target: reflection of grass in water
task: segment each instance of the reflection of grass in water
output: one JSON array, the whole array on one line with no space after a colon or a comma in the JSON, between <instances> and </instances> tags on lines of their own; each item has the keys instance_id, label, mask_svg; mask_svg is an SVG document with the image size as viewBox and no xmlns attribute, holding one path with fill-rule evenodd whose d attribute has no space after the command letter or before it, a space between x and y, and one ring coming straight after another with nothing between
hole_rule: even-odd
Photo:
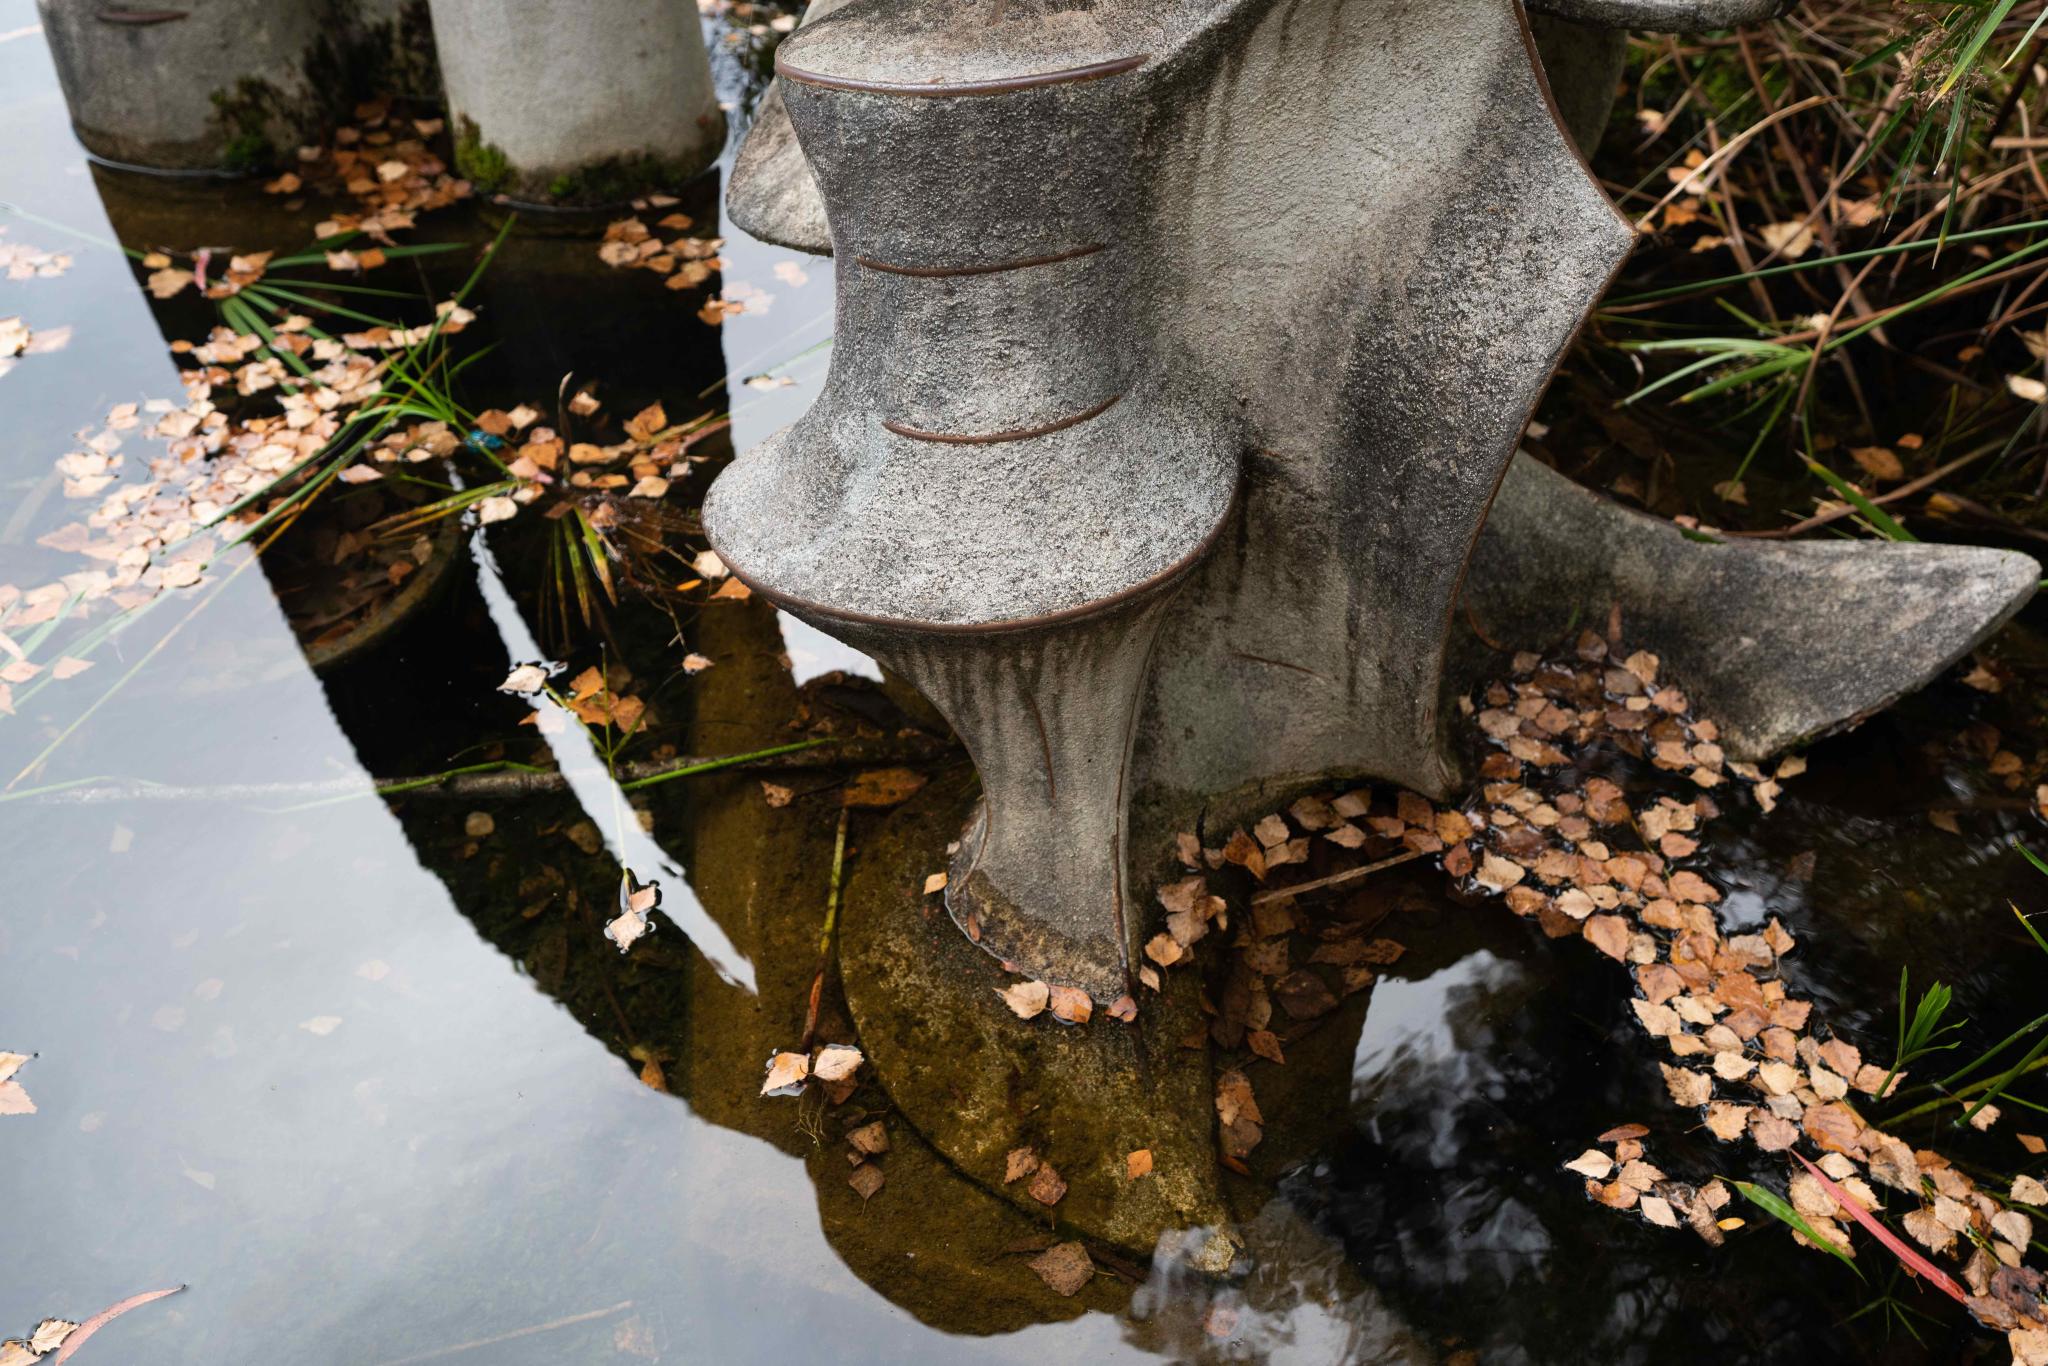
<instances>
[{"instance_id":1,"label":"reflection of grass in water","mask_svg":"<svg viewBox=\"0 0 2048 1366\"><path fill-rule=\"evenodd\" d=\"M386 357L386 377L380 388L355 409L330 441L263 488L232 503L182 541L163 547L166 553L270 499L277 498L202 564L202 572L230 551L254 542L257 552L283 534L369 444L407 418L466 424L474 418L452 397L452 383L475 357L450 365L445 325L479 282L516 220L508 219L459 290L421 337ZM300 356L278 342L276 331L255 311L260 305L281 321L297 303L387 327L394 325L280 286L257 282L219 302L223 319L240 334L261 336L267 350L304 378L313 373ZM185 625L214 600L253 559L244 560L31 759L5 786L9 790L40 769L74 733L139 673ZM146 602L120 612L78 637L53 644L51 630L76 604L76 598L30 639L38 649L47 643L66 657L85 659L164 599L161 593ZM19 696L24 702L58 676L52 668ZM325 261L323 253L308 253L271 263L277 266ZM447 247L392 248L415 255ZM306 331L317 339L333 339L311 326Z\"/></svg>"}]
</instances>

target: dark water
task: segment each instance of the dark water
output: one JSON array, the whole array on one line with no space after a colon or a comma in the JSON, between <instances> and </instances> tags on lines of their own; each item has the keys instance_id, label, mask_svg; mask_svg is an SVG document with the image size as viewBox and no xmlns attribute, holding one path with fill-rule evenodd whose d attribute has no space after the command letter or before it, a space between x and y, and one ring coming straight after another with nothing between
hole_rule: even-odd
<instances>
[{"instance_id":1,"label":"dark water","mask_svg":"<svg viewBox=\"0 0 2048 1366\"><path fill-rule=\"evenodd\" d=\"M863 1209L837 1149L800 1130L793 1107L755 1099L761 1058L794 1037L827 883L834 814L827 799L768 810L751 775L624 793L572 734L534 748L525 703L494 690L512 663L560 652L595 660L591 636L562 643L539 600L540 548L518 521L473 541L449 588L394 640L325 675L306 666L271 579L243 573L187 627L159 612L92 670L0 719L0 783L65 737L21 789L88 779L200 786L345 782L346 793L0 805L0 1048L39 1054L18 1076L39 1112L0 1120L0 1338L161 1285L191 1286L104 1329L80 1362L930 1361L1175 1359L1564 1361L2001 1359L1995 1343L1904 1287L1927 1346L1868 1314L1869 1287L1755 1219L1722 1250L1590 1206L1558 1165L1614 1123L1648 1123L1652 1157L1681 1177L1765 1171L1682 1129L1610 967L1498 911L1449 902L1432 875L1387 884L1406 956L1350 1028L1265 1102L1276 1181L1232 1190L1259 1265L1223 1286L1165 1272L1066 1302L985 1249L1030 1224L906 1142L884 1192ZM1792 981L1871 1054L1885 1054L1898 969L1951 982L1987 1038L2039 1001L2044 978L2004 907L2048 902L2005 842L2040 825L1958 734L1986 719L2032 764L2039 721L2024 680L1996 699L1950 684L1818 751L1771 818L1738 812L1715 826L1705 852L1740 925L1779 914L1801 939ZM200 307L153 304L109 243L297 248L313 222L244 187L141 185L95 172L75 146L28 0L0 0L0 198L100 243L0 210L1 239L71 252L63 277L0 284L0 315L74 329L69 345L0 375L0 582L32 583L73 566L35 540L75 516L51 464L115 404L180 394L166 342L208 325ZM614 414L660 397L674 418L728 405L740 449L793 418L818 390L830 328L831 264L755 243L727 225L726 276L774 298L713 330L649 274L601 267L589 241L517 237L484 282L477 335L501 346L473 375L473 407L550 399L565 372L598 381ZM752 602L674 622L648 608L619 611L603 654L630 667L659 714L653 737L693 754L774 744L799 706L875 717L891 705L857 683L820 687L824 669L873 676L866 662ZM520 799L373 798L369 781L506 754L547 757L571 776L570 791ZM665 925L627 958L598 936L623 865L663 882ZM416 240L482 240L489 226L459 211L424 220ZM695 679L674 671L684 647L720 661ZM1953 835L1928 823L1928 807L1970 807ZM737 100L759 66L720 61ZM2016 1164L2004 1134L1978 1143L1988 1162ZM65 732L145 654L131 682ZM589 821L604 843L590 854L569 833ZM786 388L744 383L788 361Z\"/></svg>"}]
</instances>

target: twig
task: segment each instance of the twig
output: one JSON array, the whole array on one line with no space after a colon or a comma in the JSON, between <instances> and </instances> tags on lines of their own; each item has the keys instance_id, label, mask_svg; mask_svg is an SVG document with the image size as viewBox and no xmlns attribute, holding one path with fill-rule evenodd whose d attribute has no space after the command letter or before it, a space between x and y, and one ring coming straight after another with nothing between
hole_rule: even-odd
<instances>
[{"instance_id":1,"label":"twig","mask_svg":"<svg viewBox=\"0 0 2048 1366\"><path fill-rule=\"evenodd\" d=\"M1423 856L1426 851L1411 850L1395 856L1304 883L1262 891L1251 898L1251 904L1255 906L1278 900L1289 899L1309 892L1347 883L1385 869Z\"/></svg>"},{"instance_id":2,"label":"twig","mask_svg":"<svg viewBox=\"0 0 2048 1366\"><path fill-rule=\"evenodd\" d=\"M840 901L846 839L850 809L842 806L837 823L826 914L820 941L819 962L808 993L805 1022L798 1051L808 1054L816 1032L824 983L830 964L832 947Z\"/></svg>"},{"instance_id":3,"label":"twig","mask_svg":"<svg viewBox=\"0 0 2048 1366\"><path fill-rule=\"evenodd\" d=\"M633 1307L634 1301L627 1300L608 1307L568 1316L532 1326L462 1343L420 1354L381 1362L377 1366L408 1366L562 1328L613 1316Z\"/></svg>"},{"instance_id":4,"label":"twig","mask_svg":"<svg viewBox=\"0 0 2048 1366\"><path fill-rule=\"evenodd\" d=\"M1924 489L1989 453L1997 447L1986 446L1950 461L1930 472L1881 495L1868 499L1874 505L1882 505L1900 500ZM1793 537L1857 513L1856 507L1844 504L1807 518L1788 527L1767 530L1729 532L1724 534L1750 539L1779 539Z\"/></svg>"},{"instance_id":5,"label":"twig","mask_svg":"<svg viewBox=\"0 0 2048 1366\"><path fill-rule=\"evenodd\" d=\"M323 801L378 796L454 799L503 799L554 794L571 790L563 773L507 763L416 777L343 777L295 782L182 785L123 778L91 777L0 795L0 803L27 800L46 805L96 805L114 803L178 801L221 802ZM733 756L686 756L662 762L639 761L620 765L617 772L622 790L635 790L674 778L727 769L781 771L831 767L928 762L951 751L937 741L922 745L820 740ZM830 754L807 754L807 750L832 745Z\"/></svg>"}]
</instances>

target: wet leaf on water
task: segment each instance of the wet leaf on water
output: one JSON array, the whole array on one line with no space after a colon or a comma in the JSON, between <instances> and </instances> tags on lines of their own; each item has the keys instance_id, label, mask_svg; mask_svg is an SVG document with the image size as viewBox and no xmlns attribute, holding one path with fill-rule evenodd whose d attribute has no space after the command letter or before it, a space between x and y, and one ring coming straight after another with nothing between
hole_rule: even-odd
<instances>
[{"instance_id":1,"label":"wet leaf on water","mask_svg":"<svg viewBox=\"0 0 2048 1366\"><path fill-rule=\"evenodd\" d=\"M1126 1175L1128 1180L1136 1180L1150 1175L1154 1168L1153 1153L1148 1149L1140 1149L1127 1154Z\"/></svg>"},{"instance_id":2,"label":"wet leaf on water","mask_svg":"<svg viewBox=\"0 0 2048 1366\"><path fill-rule=\"evenodd\" d=\"M1011 1184L1037 1171L1040 1165L1040 1159L1033 1149L1026 1147L1011 1149L1006 1158L1006 1172L1003 1184Z\"/></svg>"},{"instance_id":3,"label":"wet leaf on water","mask_svg":"<svg viewBox=\"0 0 2048 1366\"><path fill-rule=\"evenodd\" d=\"M2048 1141L2039 1136L2025 1133L2016 1133L2015 1138L2029 1154L2038 1156L2048 1151Z\"/></svg>"},{"instance_id":4,"label":"wet leaf on water","mask_svg":"<svg viewBox=\"0 0 2048 1366\"><path fill-rule=\"evenodd\" d=\"M1051 1290L1063 1296L1070 1297L1080 1292L1093 1278L1095 1268L1084 1245L1079 1240L1058 1244L1026 1263Z\"/></svg>"},{"instance_id":5,"label":"wet leaf on water","mask_svg":"<svg viewBox=\"0 0 2048 1366\"><path fill-rule=\"evenodd\" d=\"M1705 1105L1712 1096L1713 1082L1706 1074L1659 1063L1660 1068L1673 1101L1682 1107L1691 1108Z\"/></svg>"},{"instance_id":6,"label":"wet leaf on water","mask_svg":"<svg viewBox=\"0 0 2048 1366\"><path fill-rule=\"evenodd\" d=\"M853 1076L863 1063L863 1055L858 1048L842 1045L831 1045L819 1050L810 1072L824 1082L837 1081Z\"/></svg>"},{"instance_id":7,"label":"wet leaf on water","mask_svg":"<svg viewBox=\"0 0 2048 1366\"><path fill-rule=\"evenodd\" d=\"M331 1035L343 1022L342 1017L331 1015L320 1015L299 1023L300 1029L320 1037Z\"/></svg>"},{"instance_id":8,"label":"wet leaf on water","mask_svg":"<svg viewBox=\"0 0 2048 1366\"><path fill-rule=\"evenodd\" d=\"M1246 1044L1253 1053L1278 1065L1284 1065L1285 1057L1278 1036L1268 1030L1252 1030L1246 1034Z\"/></svg>"},{"instance_id":9,"label":"wet leaf on water","mask_svg":"<svg viewBox=\"0 0 2048 1366\"><path fill-rule=\"evenodd\" d=\"M853 1148L863 1155L872 1156L886 1153L890 1149L884 1121L876 1120L849 1131L846 1136Z\"/></svg>"},{"instance_id":10,"label":"wet leaf on water","mask_svg":"<svg viewBox=\"0 0 2048 1366\"><path fill-rule=\"evenodd\" d=\"M90 1338L110 1321L140 1306L182 1291L186 1287L179 1285L160 1290L141 1293L127 1298L95 1314L67 1334L60 1349L51 1360L51 1366L61 1366Z\"/></svg>"},{"instance_id":11,"label":"wet leaf on water","mask_svg":"<svg viewBox=\"0 0 2048 1366\"><path fill-rule=\"evenodd\" d=\"M847 1182L865 1203L873 1198L885 1185L885 1177L880 1167L872 1163L864 1163L854 1169Z\"/></svg>"},{"instance_id":12,"label":"wet leaf on water","mask_svg":"<svg viewBox=\"0 0 2048 1366\"><path fill-rule=\"evenodd\" d=\"M538 693L547 683L549 672L539 664L523 664L514 668L499 686L500 691L524 695Z\"/></svg>"},{"instance_id":13,"label":"wet leaf on water","mask_svg":"<svg viewBox=\"0 0 2048 1366\"><path fill-rule=\"evenodd\" d=\"M1618 961L1626 961L1631 934L1628 923L1618 916L1608 915L1594 915L1585 921L1582 928L1583 937L1604 953Z\"/></svg>"},{"instance_id":14,"label":"wet leaf on water","mask_svg":"<svg viewBox=\"0 0 2048 1366\"><path fill-rule=\"evenodd\" d=\"M1030 1196L1041 1204L1050 1207L1057 1205L1067 1192L1067 1184L1050 1164L1041 1161L1033 1175L1027 1190Z\"/></svg>"},{"instance_id":15,"label":"wet leaf on water","mask_svg":"<svg viewBox=\"0 0 2048 1366\"><path fill-rule=\"evenodd\" d=\"M779 1052L772 1056L767 1065L767 1074L760 1092L761 1096L797 1094L810 1072L810 1058L803 1053Z\"/></svg>"},{"instance_id":16,"label":"wet leaf on water","mask_svg":"<svg viewBox=\"0 0 2048 1366\"><path fill-rule=\"evenodd\" d=\"M922 894L929 895L943 891L948 884L948 874L944 870L927 875L922 887Z\"/></svg>"},{"instance_id":17,"label":"wet leaf on water","mask_svg":"<svg viewBox=\"0 0 2048 1366\"><path fill-rule=\"evenodd\" d=\"M794 798L795 793L793 788L761 779L760 784L766 804L772 809L780 809L788 806Z\"/></svg>"},{"instance_id":18,"label":"wet leaf on water","mask_svg":"<svg viewBox=\"0 0 2048 1366\"><path fill-rule=\"evenodd\" d=\"M25 1341L18 1339L0 1340L0 1366L32 1366L39 1359L36 1353L32 1352Z\"/></svg>"},{"instance_id":19,"label":"wet leaf on water","mask_svg":"<svg viewBox=\"0 0 2048 1366\"><path fill-rule=\"evenodd\" d=\"M495 819L490 813L483 811L476 811L468 814L465 819L464 831L466 836L473 839L481 839L489 836L495 832Z\"/></svg>"},{"instance_id":20,"label":"wet leaf on water","mask_svg":"<svg viewBox=\"0 0 2048 1366\"><path fill-rule=\"evenodd\" d=\"M1272 989L1273 997L1290 1016L1297 1020L1313 1019L1334 1010L1338 1001L1318 975L1307 969L1297 969L1276 980Z\"/></svg>"},{"instance_id":21,"label":"wet leaf on water","mask_svg":"<svg viewBox=\"0 0 2048 1366\"><path fill-rule=\"evenodd\" d=\"M1138 1013L1137 1002L1127 993L1105 1007L1105 1013L1123 1023L1129 1024L1135 1021Z\"/></svg>"},{"instance_id":22,"label":"wet leaf on water","mask_svg":"<svg viewBox=\"0 0 2048 1366\"><path fill-rule=\"evenodd\" d=\"M1050 989L1046 983L1039 981L1029 981L1015 984L1007 988L998 988L994 991L1019 1018L1027 1020L1034 1018L1047 1008L1050 998Z\"/></svg>"},{"instance_id":23,"label":"wet leaf on water","mask_svg":"<svg viewBox=\"0 0 2048 1366\"><path fill-rule=\"evenodd\" d=\"M1092 1014L1093 1004L1088 993L1079 989L1052 984L1049 988L1049 1006L1054 1017L1065 1023L1079 1025L1087 1023Z\"/></svg>"},{"instance_id":24,"label":"wet leaf on water","mask_svg":"<svg viewBox=\"0 0 2048 1366\"><path fill-rule=\"evenodd\" d=\"M866 771L857 775L847 783L842 793L842 805L851 808L886 808L900 804L921 789L927 781L925 776L909 769L901 767Z\"/></svg>"},{"instance_id":25,"label":"wet leaf on water","mask_svg":"<svg viewBox=\"0 0 2048 1366\"><path fill-rule=\"evenodd\" d=\"M2040 1207L2048 1207L2048 1188L2039 1180L2030 1176L2022 1175L2015 1178L2009 1196L2014 1202Z\"/></svg>"},{"instance_id":26,"label":"wet leaf on water","mask_svg":"<svg viewBox=\"0 0 2048 1366\"><path fill-rule=\"evenodd\" d=\"M19 1082L9 1079L0 1082L0 1116L24 1115L36 1113L37 1107Z\"/></svg>"},{"instance_id":27,"label":"wet leaf on water","mask_svg":"<svg viewBox=\"0 0 2048 1366\"><path fill-rule=\"evenodd\" d=\"M1604 1181L1614 1169L1614 1162L1608 1154L1596 1148L1588 1148L1577 1158L1564 1164L1565 1169L1579 1173L1594 1181Z\"/></svg>"},{"instance_id":28,"label":"wet leaf on water","mask_svg":"<svg viewBox=\"0 0 2048 1366\"><path fill-rule=\"evenodd\" d=\"M43 1320L32 1334L28 1341L29 1350L39 1355L55 1351L69 1335L81 1325L77 1322L51 1317Z\"/></svg>"}]
</instances>

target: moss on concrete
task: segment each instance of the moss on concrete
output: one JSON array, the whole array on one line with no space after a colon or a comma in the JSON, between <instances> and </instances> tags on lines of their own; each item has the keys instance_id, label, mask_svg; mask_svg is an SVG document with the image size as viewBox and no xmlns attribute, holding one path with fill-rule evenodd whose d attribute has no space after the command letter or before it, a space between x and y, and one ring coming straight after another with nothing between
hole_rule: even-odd
<instances>
[{"instance_id":1,"label":"moss on concrete","mask_svg":"<svg viewBox=\"0 0 2048 1366\"><path fill-rule=\"evenodd\" d=\"M480 191L490 193L498 191L512 179L513 168L501 148L482 139L481 131L473 120L465 117L461 120L454 149L455 170Z\"/></svg>"}]
</instances>

